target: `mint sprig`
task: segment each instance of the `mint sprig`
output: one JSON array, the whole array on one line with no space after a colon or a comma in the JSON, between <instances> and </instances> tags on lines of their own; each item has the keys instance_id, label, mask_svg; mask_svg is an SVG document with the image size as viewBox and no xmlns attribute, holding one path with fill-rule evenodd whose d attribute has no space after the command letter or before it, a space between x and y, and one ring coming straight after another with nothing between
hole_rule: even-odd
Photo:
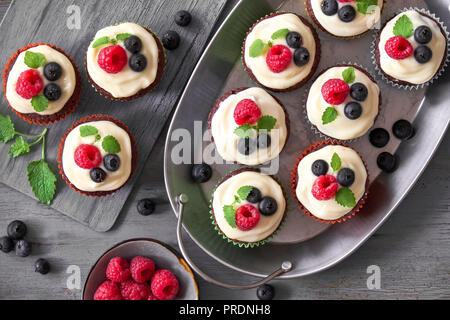
<instances>
[{"instance_id":1,"label":"mint sprig","mask_svg":"<svg viewBox=\"0 0 450 320\"><path fill-rule=\"evenodd\" d=\"M8 152L8 155L15 158L21 155L26 154L30 152L30 145L24 140L22 136L18 136L15 141L11 146Z\"/></svg>"},{"instance_id":2,"label":"mint sprig","mask_svg":"<svg viewBox=\"0 0 450 320\"><path fill-rule=\"evenodd\" d=\"M394 35L403 37L407 39L413 35L414 29L413 24L409 17L405 14L404 14L397 20L394 26L393 31Z\"/></svg>"},{"instance_id":3,"label":"mint sprig","mask_svg":"<svg viewBox=\"0 0 450 320\"><path fill-rule=\"evenodd\" d=\"M125 41L130 37L134 35L127 33L119 33L121 34L117 34L115 38L110 38L107 36L101 37L95 40L93 44L92 43L92 48L96 48L103 45L107 44L111 44L110 43L114 45L118 43L118 41Z\"/></svg>"},{"instance_id":4,"label":"mint sprig","mask_svg":"<svg viewBox=\"0 0 450 320\"><path fill-rule=\"evenodd\" d=\"M376 0L356 0L357 11L363 14L370 14L374 11L378 4L378 1Z\"/></svg>"},{"instance_id":5,"label":"mint sprig","mask_svg":"<svg viewBox=\"0 0 450 320\"><path fill-rule=\"evenodd\" d=\"M132 36L132 34L126 33L120 33L122 34L118 34L116 37L117 41L124 41L128 39L128 38Z\"/></svg>"},{"instance_id":6,"label":"mint sprig","mask_svg":"<svg viewBox=\"0 0 450 320\"><path fill-rule=\"evenodd\" d=\"M102 142L102 147L105 151L106 152L112 154L116 154L120 152L121 150L120 144L119 143L116 138L110 135L105 137L104 138Z\"/></svg>"},{"instance_id":7,"label":"mint sprig","mask_svg":"<svg viewBox=\"0 0 450 320\"><path fill-rule=\"evenodd\" d=\"M33 69L38 69L38 68L43 66L46 64L46 60L45 56L41 53L34 52L30 51L26 51L25 53L24 62L27 66Z\"/></svg>"},{"instance_id":8,"label":"mint sprig","mask_svg":"<svg viewBox=\"0 0 450 320\"><path fill-rule=\"evenodd\" d=\"M280 29L276 31L271 35L271 39L274 40L281 38L285 38L289 33L290 32L289 29L285 28L284 29Z\"/></svg>"},{"instance_id":9,"label":"mint sprig","mask_svg":"<svg viewBox=\"0 0 450 320\"><path fill-rule=\"evenodd\" d=\"M43 95L37 95L31 99L31 104L36 112L40 112L44 111L48 108L49 104L49 102L48 98Z\"/></svg>"},{"instance_id":10,"label":"mint sprig","mask_svg":"<svg viewBox=\"0 0 450 320\"><path fill-rule=\"evenodd\" d=\"M13 139L16 134L16 132L14 128L14 125L11 120L9 115L5 116L4 116L0 114L0 142L6 143Z\"/></svg>"},{"instance_id":11,"label":"mint sprig","mask_svg":"<svg viewBox=\"0 0 450 320\"><path fill-rule=\"evenodd\" d=\"M259 130L264 130L268 132L270 132L275 126L277 122L277 119L269 115L266 115L259 118L256 125L245 124L237 127L234 131L235 134L242 138L248 138L253 136L257 134Z\"/></svg>"},{"instance_id":12,"label":"mint sprig","mask_svg":"<svg viewBox=\"0 0 450 320\"><path fill-rule=\"evenodd\" d=\"M343 80L348 84L352 84L355 80L356 78L355 71L354 67L351 67L347 68L342 72Z\"/></svg>"},{"instance_id":13,"label":"mint sprig","mask_svg":"<svg viewBox=\"0 0 450 320\"><path fill-rule=\"evenodd\" d=\"M255 187L249 186L243 186L238 189L237 194L238 195L234 195L234 202L230 205L226 205L223 207L224 215L225 219L232 228L236 228L236 217L235 219L236 209L237 205L246 200L249 195L253 189Z\"/></svg>"},{"instance_id":14,"label":"mint sprig","mask_svg":"<svg viewBox=\"0 0 450 320\"><path fill-rule=\"evenodd\" d=\"M241 200L246 200L249 195L253 189L253 187L251 186L244 186L240 188L239 188L237 192Z\"/></svg>"},{"instance_id":15,"label":"mint sprig","mask_svg":"<svg viewBox=\"0 0 450 320\"><path fill-rule=\"evenodd\" d=\"M327 107L322 116L322 124L325 125L332 122L337 118L338 114L337 110L333 107L329 106L331 107Z\"/></svg>"},{"instance_id":16,"label":"mint sprig","mask_svg":"<svg viewBox=\"0 0 450 320\"><path fill-rule=\"evenodd\" d=\"M260 39L256 39L251 45L249 49L249 56L253 58L260 56L263 52L265 47L265 43Z\"/></svg>"},{"instance_id":17,"label":"mint sprig","mask_svg":"<svg viewBox=\"0 0 450 320\"><path fill-rule=\"evenodd\" d=\"M233 205L226 205L223 207L224 215L225 219L232 228L236 228L236 219L235 214L236 212Z\"/></svg>"},{"instance_id":18,"label":"mint sprig","mask_svg":"<svg viewBox=\"0 0 450 320\"><path fill-rule=\"evenodd\" d=\"M352 208L356 206L356 201L355 196L351 189L347 187L343 187L339 189L335 195L335 199L337 203L344 207L347 207Z\"/></svg>"},{"instance_id":19,"label":"mint sprig","mask_svg":"<svg viewBox=\"0 0 450 320\"><path fill-rule=\"evenodd\" d=\"M93 45L92 43L92 48L96 48L102 45L108 44L112 41L108 38L110 37L105 36L103 37L101 37L94 41Z\"/></svg>"},{"instance_id":20,"label":"mint sprig","mask_svg":"<svg viewBox=\"0 0 450 320\"><path fill-rule=\"evenodd\" d=\"M245 125L241 125L234 130L234 134L235 134L241 138L248 138L254 136L257 130L255 127L249 124L243 124Z\"/></svg>"},{"instance_id":21,"label":"mint sprig","mask_svg":"<svg viewBox=\"0 0 450 320\"><path fill-rule=\"evenodd\" d=\"M331 166L335 173L337 171L341 168L341 159L337 153L334 153L331 160Z\"/></svg>"},{"instance_id":22,"label":"mint sprig","mask_svg":"<svg viewBox=\"0 0 450 320\"><path fill-rule=\"evenodd\" d=\"M96 135L98 134L98 130L96 127L89 125L85 125L80 127L80 133L81 137L86 137Z\"/></svg>"}]
</instances>

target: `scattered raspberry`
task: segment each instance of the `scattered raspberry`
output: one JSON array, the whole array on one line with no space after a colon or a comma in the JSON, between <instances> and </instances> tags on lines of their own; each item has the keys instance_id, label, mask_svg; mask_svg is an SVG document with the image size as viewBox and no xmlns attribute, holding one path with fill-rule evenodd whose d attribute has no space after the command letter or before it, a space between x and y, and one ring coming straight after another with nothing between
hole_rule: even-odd
<instances>
[{"instance_id":1,"label":"scattered raspberry","mask_svg":"<svg viewBox=\"0 0 450 320\"><path fill-rule=\"evenodd\" d=\"M74 154L74 159L76 164L81 168L86 169L90 169L98 167L102 161L102 157L100 152L98 148L92 145L83 144L78 146Z\"/></svg>"},{"instance_id":2,"label":"scattered raspberry","mask_svg":"<svg viewBox=\"0 0 450 320\"><path fill-rule=\"evenodd\" d=\"M332 105L339 105L343 103L349 94L350 88L348 84L344 81L340 79L331 79L324 83L321 89L322 95L326 102Z\"/></svg>"},{"instance_id":3,"label":"scattered raspberry","mask_svg":"<svg viewBox=\"0 0 450 320\"><path fill-rule=\"evenodd\" d=\"M246 204L238 208L236 212L236 224L241 230L246 231L253 229L256 226L260 219L260 213L257 208L250 204Z\"/></svg>"},{"instance_id":4,"label":"scattered raspberry","mask_svg":"<svg viewBox=\"0 0 450 320\"><path fill-rule=\"evenodd\" d=\"M393 58L394 59L399 60L407 58L412 55L414 51L413 47L410 42L406 39L400 36L395 36L391 38L386 42L385 46L385 50L389 57Z\"/></svg>"},{"instance_id":5,"label":"scattered raspberry","mask_svg":"<svg viewBox=\"0 0 450 320\"><path fill-rule=\"evenodd\" d=\"M33 69L30 69L25 71L20 74L16 84L16 91L18 95L25 99L31 99L35 96L39 94L43 87L43 81L38 71Z\"/></svg>"},{"instance_id":6,"label":"scattered raspberry","mask_svg":"<svg viewBox=\"0 0 450 320\"><path fill-rule=\"evenodd\" d=\"M146 283L138 283L133 280L128 280L126 281L121 283L120 286L120 291L122 296L124 300L144 300L148 299L150 292L150 288L148 284Z\"/></svg>"},{"instance_id":7,"label":"scattered raspberry","mask_svg":"<svg viewBox=\"0 0 450 320\"><path fill-rule=\"evenodd\" d=\"M236 107L234 111L234 117L236 124L240 125L247 124L253 124L257 122L262 115L261 111L257 104L252 100L248 99L244 99L239 102Z\"/></svg>"},{"instance_id":8,"label":"scattered raspberry","mask_svg":"<svg viewBox=\"0 0 450 320\"><path fill-rule=\"evenodd\" d=\"M100 285L96 291L94 295L94 300L122 300L122 295L121 297L119 286L115 283L110 281L106 281Z\"/></svg>"},{"instance_id":9,"label":"scattered raspberry","mask_svg":"<svg viewBox=\"0 0 450 320\"><path fill-rule=\"evenodd\" d=\"M106 277L110 280L114 282L123 282L129 279L131 274L128 263L125 259L118 257L116 257L111 259L107 267L106 272Z\"/></svg>"},{"instance_id":10,"label":"scattered raspberry","mask_svg":"<svg viewBox=\"0 0 450 320\"><path fill-rule=\"evenodd\" d=\"M141 256L137 256L132 259L130 263L130 267L131 275L134 280L139 283L143 283L150 280L153 275L155 270L155 266L154 262L150 259Z\"/></svg>"},{"instance_id":11,"label":"scattered raspberry","mask_svg":"<svg viewBox=\"0 0 450 320\"><path fill-rule=\"evenodd\" d=\"M179 288L179 284L177 278L168 270L161 269L155 272L153 277L151 281L151 290L155 298L159 300L173 300L176 296L178 292Z\"/></svg>"},{"instance_id":12,"label":"scattered raspberry","mask_svg":"<svg viewBox=\"0 0 450 320\"><path fill-rule=\"evenodd\" d=\"M266 62L270 70L275 73L279 73L285 70L289 64L292 60L292 53L290 49L286 46L282 45L275 45L270 48L266 57Z\"/></svg>"},{"instance_id":13,"label":"scattered raspberry","mask_svg":"<svg viewBox=\"0 0 450 320\"><path fill-rule=\"evenodd\" d=\"M128 64L128 59L126 51L119 45L114 45L103 48L100 52L98 56L98 63L101 68L108 73L115 74L123 70L123 68Z\"/></svg>"},{"instance_id":14,"label":"scattered raspberry","mask_svg":"<svg viewBox=\"0 0 450 320\"><path fill-rule=\"evenodd\" d=\"M318 200L327 200L331 199L335 195L338 190L339 185L338 184L337 179L332 175L322 175L317 178L314 183L312 187L312 193L314 197Z\"/></svg>"}]
</instances>

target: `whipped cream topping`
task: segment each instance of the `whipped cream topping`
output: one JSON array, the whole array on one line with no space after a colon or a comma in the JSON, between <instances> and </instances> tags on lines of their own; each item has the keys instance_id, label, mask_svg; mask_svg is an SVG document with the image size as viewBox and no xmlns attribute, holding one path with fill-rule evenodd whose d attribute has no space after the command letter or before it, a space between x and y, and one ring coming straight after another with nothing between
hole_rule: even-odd
<instances>
[{"instance_id":1,"label":"whipped cream topping","mask_svg":"<svg viewBox=\"0 0 450 320\"><path fill-rule=\"evenodd\" d=\"M368 96L364 102L356 101L361 104L363 111L361 115L358 119L352 120L346 117L344 113L344 109L346 104L353 101L350 94L342 104L334 106L338 113L337 117L334 121L324 125L322 121L322 116L324 112L330 105L324 100L321 89L325 82L333 78L343 79L342 72L350 66L344 67L332 67L319 76L314 82L309 92L306 104L307 114L308 118L312 124L316 126L318 130L330 137L343 140L355 139L363 135L372 127L379 110L379 98L380 90L377 84L370 79L367 75L356 67L354 67L355 71L355 83L359 82L365 85L368 90Z\"/></svg>"},{"instance_id":2,"label":"whipped cream topping","mask_svg":"<svg viewBox=\"0 0 450 320\"><path fill-rule=\"evenodd\" d=\"M95 83L116 98L123 98L133 96L141 90L147 88L155 81L158 69L159 53L157 43L152 34L142 27L133 23L123 23L118 25L107 27L98 31L88 49L87 54L87 69L90 76ZM98 55L103 48L112 45L110 44L103 45L96 48L92 48L93 41L106 36L111 39L115 39L117 34L128 33L139 37L142 42L142 48L139 53L145 56L147 60L147 67L141 72L135 72L127 64L122 71L116 74L110 74L100 68L97 61ZM117 43L124 48L129 58L132 54L125 49L123 41Z\"/></svg>"},{"instance_id":3,"label":"whipped cream topping","mask_svg":"<svg viewBox=\"0 0 450 320\"><path fill-rule=\"evenodd\" d=\"M252 171L245 171L231 177L218 186L214 193L212 205L214 213L215 220L222 233L230 239L246 242L257 242L265 239L274 233L278 228L283 218L286 207L286 201L284 197L283 191L279 184L270 176ZM261 192L263 197L268 195L277 201L278 209L272 216L268 216L260 215L260 219L257 225L252 229L248 231L242 231L237 227L233 229L225 219L223 207L226 205L231 205L234 201L234 197L239 189L244 186L252 186L258 188ZM238 206L249 204L247 201L242 201ZM258 204L250 204L256 206Z\"/></svg>"},{"instance_id":4,"label":"whipped cream topping","mask_svg":"<svg viewBox=\"0 0 450 320\"><path fill-rule=\"evenodd\" d=\"M355 181L349 188L354 194L357 203L364 195L366 186L367 173L363 162L358 154L350 148L337 145L330 145L324 147L317 151L310 153L301 160L298 166L298 181L296 191L296 195L298 199L302 204L310 213L319 218L325 220L333 220L338 219L350 212L353 208L344 207L337 203L334 198L327 200L317 200L312 193L312 187L317 177L313 173L311 169L313 162L317 160L325 160L329 165L329 170L327 174L336 175L330 165L333 154L337 153L341 159L342 164L341 168L349 168L353 170L355 174Z\"/></svg>"},{"instance_id":5,"label":"whipped cream topping","mask_svg":"<svg viewBox=\"0 0 450 320\"><path fill-rule=\"evenodd\" d=\"M314 64L316 53L316 43L311 29L301 21L297 15L290 13L286 13L262 20L256 24L251 32L247 36L244 50L246 66L250 69L258 81L263 85L269 88L280 89L286 89L295 85L303 80L309 75ZM249 54L250 47L256 39L260 39L265 43L272 42L274 46L280 44L289 47L284 37L274 40L271 39L272 34L277 31L286 28L299 33L302 37L302 46L308 50L310 55L310 61L305 65L300 67L295 64L293 59L286 69L279 73L272 72L267 65L266 60L266 53L252 59ZM290 48L293 54L295 50Z\"/></svg>"},{"instance_id":6,"label":"whipped cream topping","mask_svg":"<svg viewBox=\"0 0 450 320\"><path fill-rule=\"evenodd\" d=\"M211 131L218 152L223 159L227 161L236 162L247 165L258 165L269 161L277 157L285 146L288 133L286 123L286 116L282 107L271 95L261 88L253 87L231 95L221 102L211 121ZM241 138L234 133L235 130L238 126L234 119L234 111L238 103L245 99L253 100L261 110L263 116L268 115L277 119L275 126L269 133L271 137L271 145L266 149L257 149L252 153L247 156L238 152L238 143Z\"/></svg>"},{"instance_id":7,"label":"whipped cream topping","mask_svg":"<svg viewBox=\"0 0 450 320\"><path fill-rule=\"evenodd\" d=\"M378 49L380 54L380 68L388 75L396 79L417 85L422 84L432 79L438 70L445 55L447 50L447 39L442 33L439 25L432 19L421 14L414 10L409 10L401 13L389 21L381 31ZM431 60L423 64L417 62L413 55L405 59L399 60L394 59L388 56L385 50L386 43L390 38L394 36L393 30L396 22L402 15L407 15L412 22L414 30L418 27L424 25L429 27L432 32L432 39L427 45L432 51L432 56ZM414 40L414 35L407 39L415 49L421 44Z\"/></svg>"},{"instance_id":8,"label":"whipped cream topping","mask_svg":"<svg viewBox=\"0 0 450 320\"><path fill-rule=\"evenodd\" d=\"M118 189L127 181L130 176L132 168L132 150L131 139L126 131L111 121L95 121L80 124L72 130L65 139L62 157L62 161L64 173L69 181L80 190L88 192L110 191ZM82 144L88 144L96 146L100 151L102 158L108 154L102 147L102 142L104 137L112 135L120 144L121 150L117 155L121 161L119 169L114 172L107 171L102 162L100 166L107 174L105 181L98 183L94 182L90 177L90 170L81 168L75 163L74 156L75 150ZM79 128L86 125L93 126L98 129L98 133L102 138L101 140L95 142L95 136L81 137Z\"/></svg>"},{"instance_id":9,"label":"whipped cream topping","mask_svg":"<svg viewBox=\"0 0 450 320\"><path fill-rule=\"evenodd\" d=\"M6 88L6 94L9 104L17 111L24 114L36 113L40 115L49 115L54 114L62 109L72 96L76 86L76 76L75 71L71 62L65 55L49 46L45 45L41 45L29 49L20 53L9 73ZM16 92L16 87L18 79L21 73L31 68L24 63L24 58L27 51L43 54L46 59L46 63L55 62L61 66L62 70L62 76L56 81L49 82L44 76L44 66L36 69L39 73L43 82L43 89L39 94L43 94L43 90L48 83L54 83L61 87L61 97L55 101L49 101L48 108L41 112L35 111L31 103L31 99L25 99Z\"/></svg>"}]
</instances>

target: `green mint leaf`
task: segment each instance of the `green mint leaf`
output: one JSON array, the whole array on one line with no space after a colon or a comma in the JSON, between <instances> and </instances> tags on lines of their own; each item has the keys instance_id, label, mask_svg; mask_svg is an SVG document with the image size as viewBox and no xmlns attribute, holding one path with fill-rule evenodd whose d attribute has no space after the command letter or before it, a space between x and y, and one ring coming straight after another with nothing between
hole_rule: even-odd
<instances>
[{"instance_id":1,"label":"green mint leaf","mask_svg":"<svg viewBox=\"0 0 450 320\"><path fill-rule=\"evenodd\" d=\"M239 196L235 195L234 198L234 204L238 204L241 203L241 198L240 200Z\"/></svg>"},{"instance_id":2,"label":"green mint leaf","mask_svg":"<svg viewBox=\"0 0 450 320\"><path fill-rule=\"evenodd\" d=\"M102 144L103 149L108 153L112 154L116 154L120 152L121 150L121 148L119 142L113 136L109 135L104 138Z\"/></svg>"},{"instance_id":3,"label":"green mint leaf","mask_svg":"<svg viewBox=\"0 0 450 320\"><path fill-rule=\"evenodd\" d=\"M378 4L378 0L356 0L356 3L358 12L362 13L363 14L370 14L375 10L375 6L379 5Z\"/></svg>"},{"instance_id":4,"label":"green mint leaf","mask_svg":"<svg viewBox=\"0 0 450 320\"><path fill-rule=\"evenodd\" d=\"M98 134L98 130L96 127L89 125L85 125L80 127L80 133L81 137L85 137L89 136L96 135Z\"/></svg>"},{"instance_id":5,"label":"green mint leaf","mask_svg":"<svg viewBox=\"0 0 450 320\"><path fill-rule=\"evenodd\" d=\"M30 152L30 147L28 143L20 136L16 138L16 140L11 146L9 150L8 155L15 158L21 155L26 154Z\"/></svg>"},{"instance_id":6,"label":"green mint leaf","mask_svg":"<svg viewBox=\"0 0 450 320\"><path fill-rule=\"evenodd\" d=\"M285 28L284 29L280 29L273 33L271 37L272 40L275 40L281 38L285 38L289 33L290 32L289 29Z\"/></svg>"},{"instance_id":7,"label":"green mint leaf","mask_svg":"<svg viewBox=\"0 0 450 320\"><path fill-rule=\"evenodd\" d=\"M15 135L15 130L14 125L11 120L9 115L5 116L4 116L0 114L0 142L6 143L13 139Z\"/></svg>"},{"instance_id":8,"label":"green mint leaf","mask_svg":"<svg viewBox=\"0 0 450 320\"><path fill-rule=\"evenodd\" d=\"M104 45L109 43L112 41L108 38L110 37L105 36L100 38L99 38L93 42L95 43L92 44L92 48L96 48L102 45Z\"/></svg>"},{"instance_id":9,"label":"green mint leaf","mask_svg":"<svg viewBox=\"0 0 450 320\"><path fill-rule=\"evenodd\" d=\"M30 51L26 51L25 55L24 62L27 66L33 69L36 69L45 65L46 64L46 60L45 56L41 53L32 52Z\"/></svg>"},{"instance_id":10,"label":"green mint leaf","mask_svg":"<svg viewBox=\"0 0 450 320\"><path fill-rule=\"evenodd\" d=\"M324 112L322 116L322 122L324 125L332 122L337 118L338 114L337 110L336 109L332 107L328 107Z\"/></svg>"},{"instance_id":11,"label":"green mint leaf","mask_svg":"<svg viewBox=\"0 0 450 320\"><path fill-rule=\"evenodd\" d=\"M265 130L268 132L269 132L275 127L277 120L277 119L271 116L267 115L266 115L264 116L263 116L258 120L257 125L258 130Z\"/></svg>"},{"instance_id":12,"label":"green mint leaf","mask_svg":"<svg viewBox=\"0 0 450 320\"><path fill-rule=\"evenodd\" d=\"M118 34L116 37L117 41L124 41L128 39L128 38L132 36L132 34L126 33L120 33L122 34Z\"/></svg>"},{"instance_id":13,"label":"green mint leaf","mask_svg":"<svg viewBox=\"0 0 450 320\"><path fill-rule=\"evenodd\" d=\"M101 139L101 137L98 133L95 137L95 142L102 140Z\"/></svg>"},{"instance_id":14,"label":"green mint leaf","mask_svg":"<svg viewBox=\"0 0 450 320\"><path fill-rule=\"evenodd\" d=\"M267 44L270 49L273 45L273 42L272 41L268 41L268 43Z\"/></svg>"},{"instance_id":15,"label":"green mint leaf","mask_svg":"<svg viewBox=\"0 0 450 320\"><path fill-rule=\"evenodd\" d=\"M236 228L236 220L234 207L231 205L226 205L223 207L224 215L225 219L232 228Z\"/></svg>"},{"instance_id":16,"label":"green mint leaf","mask_svg":"<svg viewBox=\"0 0 450 320\"><path fill-rule=\"evenodd\" d=\"M338 171L341 167L341 159L337 153L334 153L331 160L331 167L333 168L334 172Z\"/></svg>"},{"instance_id":17,"label":"green mint leaf","mask_svg":"<svg viewBox=\"0 0 450 320\"><path fill-rule=\"evenodd\" d=\"M352 208L356 206L356 200L354 195L352 191L347 187L343 187L339 189L335 195L335 199L341 206L346 207Z\"/></svg>"},{"instance_id":18,"label":"green mint leaf","mask_svg":"<svg viewBox=\"0 0 450 320\"><path fill-rule=\"evenodd\" d=\"M265 48L265 46L264 42L260 39L256 39L251 45L249 49L249 53L250 57L254 58L260 56L263 52Z\"/></svg>"},{"instance_id":19,"label":"green mint leaf","mask_svg":"<svg viewBox=\"0 0 450 320\"><path fill-rule=\"evenodd\" d=\"M413 35L414 29L413 24L409 17L405 14L404 14L397 20L394 26L393 32L395 36L399 36L403 37L407 39Z\"/></svg>"},{"instance_id":20,"label":"green mint leaf","mask_svg":"<svg viewBox=\"0 0 450 320\"><path fill-rule=\"evenodd\" d=\"M240 188L239 188L237 192L241 200L246 200L249 195L253 189L253 187L251 186L244 186Z\"/></svg>"},{"instance_id":21,"label":"green mint leaf","mask_svg":"<svg viewBox=\"0 0 450 320\"><path fill-rule=\"evenodd\" d=\"M346 69L342 72L343 80L348 84L350 84L354 82L356 77L355 75L355 71L354 67L350 67Z\"/></svg>"},{"instance_id":22,"label":"green mint leaf","mask_svg":"<svg viewBox=\"0 0 450 320\"><path fill-rule=\"evenodd\" d=\"M255 128L251 125L249 124L245 124L240 126L235 129L234 134L242 138L247 138L253 136L255 132Z\"/></svg>"},{"instance_id":23,"label":"green mint leaf","mask_svg":"<svg viewBox=\"0 0 450 320\"><path fill-rule=\"evenodd\" d=\"M47 109L49 104L49 100L43 95L37 95L31 99L31 103L33 107L36 112L41 112Z\"/></svg>"},{"instance_id":24,"label":"green mint leaf","mask_svg":"<svg viewBox=\"0 0 450 320\"><path fill-rule=\"evenodd\" d=\"M57 180L55 174L51 170L47 163L43 158L41 160L29 163L27 169L29 182L35 195L39 200L42 204L50 205L50 204L54 197L56 189L56 184Z\"/></svg>"}]
</instances>

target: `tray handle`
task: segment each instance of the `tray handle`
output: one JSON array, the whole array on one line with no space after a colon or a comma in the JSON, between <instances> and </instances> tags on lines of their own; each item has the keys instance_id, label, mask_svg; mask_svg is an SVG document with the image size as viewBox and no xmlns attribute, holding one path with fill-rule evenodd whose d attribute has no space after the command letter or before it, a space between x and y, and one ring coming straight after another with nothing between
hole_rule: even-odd
<instances>
[{"instance_id":1,"label":"tray handle","mask_svg":"<svg viewBox=\"0 0 450 320\"><path fill-rule=\"evenodd\" d=\"M292 263L288 261L283 262L280 268L275 271L263 279L257 282L245 285L236 285L224 283L214 279L199 269L195 264L190 258L184 246L182 239L182 222L184 210L184 205L189 201L188 196L184 194L181 194L177 196L176 200L178 204L178 213L177 234L177 238L179 247L184 258L191 268L195 271L205 280L216 285L226 288L234 290L242 290L254 288L266 283L271 280L280 275L292 270Z\"/></svg>"}]
</instances>

